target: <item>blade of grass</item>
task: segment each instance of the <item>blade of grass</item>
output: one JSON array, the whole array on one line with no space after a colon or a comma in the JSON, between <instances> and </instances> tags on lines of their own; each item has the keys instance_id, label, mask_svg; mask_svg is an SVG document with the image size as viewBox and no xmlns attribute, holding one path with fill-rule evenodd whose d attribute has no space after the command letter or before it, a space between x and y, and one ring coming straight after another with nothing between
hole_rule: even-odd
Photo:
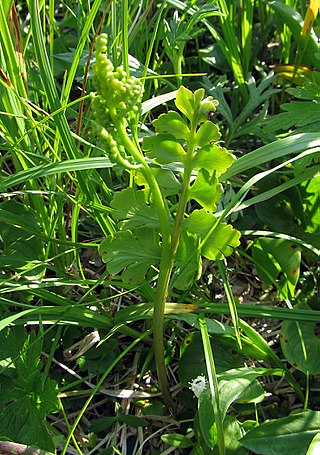
<instances>
[{"instance_id":1,"label":"blade of grass","mask_svg":"<svg viewBox=\"0 0 320 455\"><path fill-rule=\"evenodd\" d=\"M77 427L87 408L96 394L98 392L106 378L110 373L115 366L119 363L122 358L141 341L145 338L150 335L150 330L145 331L140 337L135 340L128 346L124 349L120 355L116 358L102 375L98 382L83 406L73 424L71 430L68 435L65 442L64 446L61 452L61 455L65 455L68 449L69 443Z\"/></svg>"},{"instance_id":2,"label":"blade of grass","mask_svg":"<svg viewBox=\"0 0 320 455\"><path fill-rule=\"evenodd\" d=\"M225 292L231 316L235 331L237 341L240 349L242 345L241 342L240 331L239 320L236 303L234 297L230 284L226 274L225 265L223 261L217 261L219 272L222 279Z\"/></svg>"},{"instance_id":3,"label":"blade of grass","mask_svg":"<svg viewBox=\"0 0 320 455\"><path fill-rule=\"evenodd\" d=\"M226 453L224 436L223 421L223 417L221 412L218 381L216 371L214 359L212 349L208 332L205 319L202 313L199 316L199 322L203 345L210 390L211 392L212 404L214 411L214 415L217 428L218 444L219 455L223 455Z\"/></svg>"},{"instance_id":4,"label":"blade of grass","mask_svg":"<svg viewBox=\"0 0 320 455\"><path fill-rule=\"evenodd\" d=\"M34 48L39 68L42 85L48 99L50 110L53 112L61 108L58 95L50 65L43 37L39 16L39 5L38 0L28 0ZM66 153L69 159L75 159L80 157L80 153L75 144L71 135L70 130L65 114L62 112L55 116L55 120L56 126ZM79 173L77 176L81 190L88 200L92 200L96 203L101 204L100 200L92 183L91 179L87 179ZM113 234L113 228L109 218L101 215L98 211L94 211L96 219L105 235Z\"/></svg>"}]
</instances>

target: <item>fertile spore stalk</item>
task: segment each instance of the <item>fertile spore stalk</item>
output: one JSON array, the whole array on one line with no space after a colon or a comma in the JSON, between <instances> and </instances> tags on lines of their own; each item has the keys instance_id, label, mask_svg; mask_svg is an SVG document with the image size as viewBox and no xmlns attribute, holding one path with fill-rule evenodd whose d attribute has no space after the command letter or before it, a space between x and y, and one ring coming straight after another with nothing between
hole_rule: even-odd
<instances>
[{"instance_id":1,"label":"fertile spore stalk","mask_svg":"<svg viewBox=\"0 0 320 455\"><path fill-rule=\"evenodd\" d=\"M168 387L164 359L163 330L164 310L170 276L172 268L171 261L171 237L169 220L171 216L158 184L149 166L146 161L138 143L129 137L127 129L129 123L139 111L143 92L143 86L140 80L127 74L122 68L114 68L113 64L107 57L107 34L102 34L97 38L95 55L97 60L93 67L96 92L93 96L92 104L97 122L97 132L106 145L106 149L111 160L130 170L141 169L149 185L158 214L160 225L160 232L162 244L162 253L160 271L154 306L154 351L160 388L162 392L167 407L172 407L172 398Z\"/></svg>"}]
</instances>

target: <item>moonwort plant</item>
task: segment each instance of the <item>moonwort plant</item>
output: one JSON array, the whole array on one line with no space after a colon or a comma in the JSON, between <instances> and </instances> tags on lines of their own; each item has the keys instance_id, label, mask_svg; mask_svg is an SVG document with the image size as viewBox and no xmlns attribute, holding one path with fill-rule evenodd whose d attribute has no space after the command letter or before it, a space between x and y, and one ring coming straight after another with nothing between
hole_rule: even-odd
<instances>
[{"instance_id":1,"label":"moonwort plant","mask_svg":"<svg viewBox=\"0 0 320 455\"><path fill-rule=\"evenodd\" d=\"M181 112L171 111L161 115L153 123L156 132L145 137L140 144L138 134L138 120L143 91L142 81L130 76L121 68L115 68L107 56L107 35L103 34L97 38L95 54L96 62L93 67L96 92L92 96L98 136L105 145L106 152L111 160L131 173L135 184L115 193L111 205L114 217L119 223L116 233L107 237L100 245L100 253L111 275L120 275L124 283L149 285L149 295L153 302L153 328L154 352L160 389L167 407L172 409L173 403L167 382L164 354L164 310L172 289L187 290L201 274L201 256L211 260L218 260L230 255L239 244L240 233L220 218L216 218L214 214L223 190L219 179L234 161L232 154L219 144L220 137L219 128L208 118L216 109L217 101L210 97L205 98L204 88L193 93L182 85L177 92L175 106Z\"/></svg>"}]
</instances>

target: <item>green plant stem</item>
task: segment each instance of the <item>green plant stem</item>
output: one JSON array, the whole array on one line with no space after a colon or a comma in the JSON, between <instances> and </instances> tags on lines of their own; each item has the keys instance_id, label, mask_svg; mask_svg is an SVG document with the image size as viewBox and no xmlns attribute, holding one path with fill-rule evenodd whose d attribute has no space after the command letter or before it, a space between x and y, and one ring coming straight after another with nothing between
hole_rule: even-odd
<instances>
[{"instance_id":1,"label":"green plant stem","mask_svg":"<svg viewBox=\"0 0 320 455\"><path fill-rule=\"evenodd\" d=\"M190 185L190 179L192 170L191 165L191 161L193 157L195 140L196 125L192 127L189 143L186 162L184 172L184 177L182 191L178 206L177 212L171 236L171 245L167 250L162 243L162 255L160 265L160 269L155 298L153 319L154 321L154 347L159 383L167 408L173 408L173 403L170 392L167 385L166 370L164 358L163 336L164 338L163 327L165 306L168 294L168 290L176 253L178 247L181 234L181 224L183 220L188 200L188 192Z\"/></svg>"},{"instance_id":2,"label":"green plant stem","mask_svg":"<svg viewBox=\"0 0 320 455\"><path fill-rule=\"evenodd\" d=\"M174 256L172 252L171 241L170 225L169 221L171 216L161 192L161 191L152 171L146 162L144 157L139 148L130 139L127 134L124 121L118 121L116 110L110 109L110 115L120 137L122 144L135 160L142 166L142 170L152 193L157 210L160 223L160 228L162 240L162 248L160 265L160 269L154 303L154 318L153 316L154 332L153 336L154 342L154 352L158 378L160 390L161 390L165 404L168 409L173 409L174 406L172 397L168 385L164 356L164 327L163 329L165 303L167 299L168 287L174 260Z\"/></svg>"}]
</instances>

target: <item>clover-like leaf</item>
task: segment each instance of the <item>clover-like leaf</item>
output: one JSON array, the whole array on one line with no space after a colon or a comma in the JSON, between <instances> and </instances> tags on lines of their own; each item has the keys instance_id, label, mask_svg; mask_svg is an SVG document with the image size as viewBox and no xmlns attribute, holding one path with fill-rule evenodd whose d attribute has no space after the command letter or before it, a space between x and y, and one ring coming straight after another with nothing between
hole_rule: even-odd
<instances>
[{"instance_id":1,"label":"clover-like leaf","mask_svg":"<svg viewBox=\"0 0 320 455\"><path fill-rule=\"evenodd\" d=\"M199 169L203 168L212 173L216 171L218 175L224 174L234 161L234 158L232 154L228 152L225 148L220 146L216 144L209 144L199 149L196 154L194 158L192 166Z\"/></svg>"},{"instance_id":2,"label":"clover-like leaf","mask_svg":"<svg viewBox=\"0 0 320 455\"><path fill-rule=\"evenodd\" d=\"M169 134L155 134L157 135L145 137L143 141L142 148L146 153L148 157L155 160L158 164L168 164L174 162L181 162L184 160L186 153L181 145L177 139L173 135Z\"/></svg>"},{"instance_id":3,"label":"clover-like leaf","mask_svg":"<svg viewBox=\"0 0 320 455\"><path fill-rule=\"evenodd\" d=\"M221 136L218 126L212 122L208 120L207 119L200 127L197 132L196 137L196 145L200 147L202 147L219 140Z\"/></svg>"},{"instance_id":4,"label":"clover-like leaf","mask_svg":"<svg viewBox=\"0 0 320 455\"><path fill-rule=\"evenodd\" d=\"M100 244L99 251L103 261L107 264L107 269L111 275L116 275L123 270L122 278L125 282L134 283L141 283L145 278L147 272L152 265L156 265L160 260L161 254L158 235L155 230L141 227L136 229L134 233L130 231L119 231L115 237L108 237Z\"/></svg>"},{"instance_id":5,"label":"clover-like leaf","mask_svg":"<svg viewBox=\"0 0 320 455\"><path fill-rule=\"evenodd\" d=\"M130 187L116 193L110 205L112 207L114 216L119 220L123 220L120 227L127 229L132 229L139 226L159 227L159 220L155 206L148 201L148 192L145 190L136 190Z\"/></svg>"},{"instance_id":6,"label":"clover-like leaf","mask_svg":"<svg viewBox=\"0 0 320 455\"><path fill-rule=\"evenodd\" d=\"M196 179L191 187L188 192L188 200L195 199L202 207L209 211L215 211L220 198L223 191L222 186L219 182L215 174L212 177L207 170L201 169L198 174Z\"/></svg>"},{"instance_id":7,"label":"clover-like leaf","mask_svg":"<svg viewBox=\"0 0 320 455\"><path fill-rule=\"evenodd\" d=\"M239 244L240 233L230 225L223 223L219 223L216 219L213 214L209 213L206 210L203 209L199 210L195 210L187 219L183 221L183 225L188 231L196 233L200 236L201 241L206 240L201 250L202 255L211 260L219 260L230 255Z\"/></svg>"},{"instance_id":8,"label":"clover-like leaf","mask_svg":"<svg viewBox=\"0 0 320 455\"><path fill-rule=\"evenodd\" d=\"M183 139L187 140L189 135L190 135L190 131L185 121L177 112L173 111L169 111L169 112L165 114L161 114L157 119L152 122L155 127L156 131L160 133L167 133L172 134L175 138L179 139Z\"/></svg>"},{"instance_id":9,"label":"clover-like leaf","mask_svg":"<svg viewBox=\"0 0 320 455\"><path fill-rule=\"evenodd\" d=\"M200 241L198 235L184 231L181 236L176 258L176 268L174 276L174 287L181 290L185 290L189 288L194 281L199 279L201 275L201 258L199 248L198 249ZM189 252L195 253L193 255Z\"/></svg>"}]
</instances>

